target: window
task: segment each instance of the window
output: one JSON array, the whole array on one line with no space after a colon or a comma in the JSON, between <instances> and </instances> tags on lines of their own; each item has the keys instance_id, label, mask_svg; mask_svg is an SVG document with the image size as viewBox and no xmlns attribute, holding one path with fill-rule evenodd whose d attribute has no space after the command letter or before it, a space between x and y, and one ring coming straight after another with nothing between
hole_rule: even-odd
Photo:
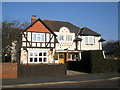
<instances>
[{"instance_id":1,"label":"window","mask_svg":"<svg viewBox=\"0 0 120 90\"><path fill-rule=\"evenodd\" d=\"M33 51L35 50L29 52L29 62L32 63L47 63L48 61L47 57L48 59L47 55L47 51Z\"/></svg>"},{"instance_id":2,"label":"window","mask_svg":"<svg viewBox=\"0 0 120 90\"><path fill-rule=\"evenodd\" d=\"M33 62L33 58L30 58L30 62Z\"/></svg>"},{"instance_id":3,"label":"window","mask_svg":"<svg viewBox=\"0 0 120 90\"><path fill-rule=\"evenodd\" d=\"M60 54L62 55L59 55L59 58L64 58L64 55Z\"/></svg>"},{"instance_id":4,"label":"window","mask_svg":"<svg viewBox=\"0 0 120 90\"><path fill-rule=\"evenodd\" d=\"M95 43L95 39L94 36L86 36L85 39L85 44L89 44L93 45Z\"/></svg>"},{"instance_id":5,"label":"window","mask_svg":"<svg viewBox=\"0 0 120 90\"><path fill-rule=\"evenodd\" d=\"M72 41L72 35L66 35L66 40L68 41Z\"/></svg>"},{"instance_id":6,"label":"window","mask_svg":"<svg viewBox=\"0 0 120 90\"><path fill-rule=\"evenodd\" d=\"M64 36L63 35L59 35L59 40L63 41L64 40Z\"/></svg>"},{"instance_id":7,"label":"window","mask_svg":"<svg viewBox=\"0 0 120 90\"><path fill-rule=\"evenodd\" d=\"M72 54L68 55L68 58L71 59L71 55Z\"/></svg>"},{"instance_id":8,"label":"window","mask_svg":"<svg viewBox=\"0 0 120 90\"><path fill-rule=\"evenodd\" d=\"M41 42L45 41L45 34L43 33L32 33L32 41L35 42Z\"/></svg>"}]
</instances>

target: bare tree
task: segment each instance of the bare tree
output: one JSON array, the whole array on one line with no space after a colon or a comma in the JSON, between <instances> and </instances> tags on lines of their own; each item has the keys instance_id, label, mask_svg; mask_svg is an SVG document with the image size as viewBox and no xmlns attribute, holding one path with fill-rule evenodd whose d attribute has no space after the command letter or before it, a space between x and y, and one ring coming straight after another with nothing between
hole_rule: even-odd
<instances>
[{"instance_id":1,"label":"bare tree","mask_svg":"<svg viewBox=\"0 0 120 90\"><path fill-rule=\"evenodd\" d=\"M21 44L21 40L22 38L21 33L25 28L29 26L30 23L26 22L21 23L19 20L11 20L7 19L9 20L4 20L2 23L2 61L5 62L13 62L17 60L11 60L11 55L14 55L12 54L14 50L15 51L14 49L17 48L16 55L19 57ZM15 48L12 47L14 46ZM16 45L14 45L15 43ZM17 47L15 46L17 45Z\"/></svg>"}]
</instances>

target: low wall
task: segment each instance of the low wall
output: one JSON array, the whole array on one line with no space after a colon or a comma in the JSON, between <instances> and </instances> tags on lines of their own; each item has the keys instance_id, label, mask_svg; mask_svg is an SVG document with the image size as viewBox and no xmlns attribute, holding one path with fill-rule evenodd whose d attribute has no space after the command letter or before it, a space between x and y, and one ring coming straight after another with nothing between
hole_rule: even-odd
<instances>
[{"instance_id":1,"label":"low wall","mask_svg":"<svg viewBox=\"0 0 120 90\"><path fill-rule=\"evenodd\" d=\"M31 64L27 65L26 65L22 64L24 65L19 65L18 68L19 74L18 72L18 77L22 78L25 77L47 77L52 76L57 77L66 75L66 68L65 64L55 64L51 65L45 64L40 64L34 65L36 64L29 65Z\"/></svg>"},{"instance_id":2,"label":"low wall","mask_svg":"<svg viewBox=\"0 0 120 90\"><path fill-rule=\"evenodd\" d=\"M1 66L2 64L2 78L17 78L17 74L18 70L17 63L4 63L0 64Z\"/></svg>"},{"instance_id":3,"label":"low wall","mask_svg":"<svg viewBox=\"0 0 120 90\"><path fill-rule=\"evenodd\" d=\"M18 65L17 63L1 63L0 66L2 66L2 78L12 78L14 79L28 77L48 77L50 76L57 77L66 75L66 65L64 64L49 64L51 65L45 64L28 64L30 65L22 64Z\"/></svg>"}]
</instances>

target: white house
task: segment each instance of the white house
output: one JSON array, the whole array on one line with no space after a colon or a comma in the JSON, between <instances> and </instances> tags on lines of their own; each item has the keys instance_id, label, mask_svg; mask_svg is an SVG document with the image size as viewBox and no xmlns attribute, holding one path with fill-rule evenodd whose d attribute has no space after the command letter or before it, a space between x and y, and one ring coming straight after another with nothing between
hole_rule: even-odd
<instances>
[{"instance_id":1,"label":"white house","mask_svg":"<svg viewBox=\"0 0 120 90\"><path fill-rule=\"evenodd\" d=\"M102 41L103 41L105 40L101 38L101 35L94 31L86 27L80 29L80 28L68 22L63 21L47 20L43 20L43 21L48 27L52 29L57 36L58 42L57 44L56 42L56 47L55 49L58 55L58 59L57 59L59 63L63 63L65 58L66 58L65 52L69 52L68 53L68 56L67 60L71 61L76 60L80 60L81 58L81 53L82 51L91 50L102 50ZM67 51L66 50L67 48Z\"/></svg>"},{"instance_id":2,"label":"white house","mask_svg":"<svg viewBox=\"0 0 120 90\"><path fill-rule=\"evenodd\" d=\"M63 21L47 20L36 19L36 16L32 16L32 24L27 28L23 31L22 36L22 43L21 54L21 58L20 62L23 63L64 63L66 59L66 61L80 60L81 58L81 53L82 51L91 50L102 50L102 41L104 41L105 40L101 38L101 35L94 31L88 28L84 27L85 28L80 28L68 22Z\"/></svg>"},{"instance_id":3,"label":"white house","mask_svg":"<svg viewBox=\"0 0 120 90\"><path fill-rule=\"evenodd\" d=\"M40 18L36 20L36 16L32 16L32 24L22 32L22 39L21 54L21 58L20 63L24 63L22 64L29 63L52 63L54 62L53 57L55 51L55 47L57 42L56 36L57 36L53 31L46 26Z\"/></svg>"}]
</instances>

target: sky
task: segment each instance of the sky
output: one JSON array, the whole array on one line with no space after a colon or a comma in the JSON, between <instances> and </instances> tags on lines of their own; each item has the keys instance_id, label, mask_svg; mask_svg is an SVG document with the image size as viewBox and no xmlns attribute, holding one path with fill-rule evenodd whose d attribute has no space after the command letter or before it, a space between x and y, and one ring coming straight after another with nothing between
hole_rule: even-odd
<instances>
[{"instance_id":1,"label":"sky","mask_svg":"<svg viewBox=\"0 0 120 90\"><path fill-rule=\"evenodd\" d=\"M2 2L2 20L4 20L7 18L20 20L21 22L28 21L26 22L31 22L31 17L32 15L36 15L37 18L45 19L62 21L66 21L71 23L81 28L83 27L87 27L99 33L106 41L117 40L118 40L118 2Z\"/></svg>"}]
</instances>

